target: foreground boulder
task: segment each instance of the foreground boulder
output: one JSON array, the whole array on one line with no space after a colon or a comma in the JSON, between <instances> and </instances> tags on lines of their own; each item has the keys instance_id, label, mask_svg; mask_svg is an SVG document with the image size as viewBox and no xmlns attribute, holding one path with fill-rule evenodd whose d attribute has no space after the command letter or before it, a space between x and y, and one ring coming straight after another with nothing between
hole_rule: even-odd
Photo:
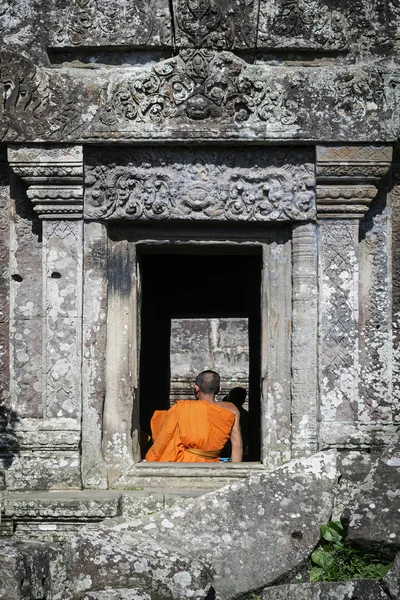
<instances>
[{"instance_id":1,"label":"foreground boulder","mask_svg":"<svg viewBox=\"0 0 400 600\"><path fill-rule=\"evenodd\" d=\"M292 462L273 472L251 477L248 481L235 483L190 501L187 505L175 508L141 521L122 521L109 527L117 539L124 531L141 532L152 537L155 542L179 548L184 555L195 555L211 563L215 571L214 586L218 598L226 600L273 583L277 579L299 567L306 561L320 538L319 526L329 520L333 504L333 490L337 477L335 451L330 451Z\"/></svg>"},{"instance_id":2,"label":"foreground boulder","mask_svg":"<svg viewBox=\"0 0 400 600\"><path fill-rule=\"evenodd\" d=\"M347 537L348 541L369 550L383 552L391 558L396 551L400 550L400 493L399 489L400 475L400 440L395 440L373 467L361 485L359 493L355 496L349 507L344 514L350 518Z\"/></svg>"},{"instance_id":3,"label":"foreground boulder","mask_svg":"<svg viewBox=\"0 0 400 600\"><path fill-rule=\"evenodd\" d=\"M344 582L324 583L297 584L277 586L266 589L263 593L262 600L389 600L389 597L386 595L377 581L363 579L365 580L353 580Z\"/></svg>"},{"instance_id":4,"label":"foreground boulder","mask_svg":"<svg viewBox=\"0 0 400 600\"><path fill-rule=\"evenodd\" d=\"M148 595L153 600L184 600L188 599L199 600L207 598L212 582L212 570L206 563L189 555L175 551L170 545L163 545L139 533L104 531L91 531L76 537L67 544L65 553L70 583L70 592L68 597L72 600L91 599L104 599L105 588L115 589L120 595L115 598L131 599L128 590L139 596L137 600L146 600ZM116 596L108 595L106 600L112 600ZM125 588L124 592L118 592L118 588Z\"/></svg>"}]
</instances>

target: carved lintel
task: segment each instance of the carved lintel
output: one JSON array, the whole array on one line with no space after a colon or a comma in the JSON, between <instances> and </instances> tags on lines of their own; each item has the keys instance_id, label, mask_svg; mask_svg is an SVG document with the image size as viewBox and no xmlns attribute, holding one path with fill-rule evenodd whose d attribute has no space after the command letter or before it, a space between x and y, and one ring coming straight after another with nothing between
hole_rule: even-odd
<instances>
[{"instance_id":1,"label":"carved lintel","mask_svg":"<svg viewBox=\"0 0 400 600\"><path fill-rule=\"evenodd\" d=\"M82 219L83 209L83 154L81 146L51 146L37 145L28 147L10 146L8 150L8 161L15 174L28 184L27 196L31 199L35 210L41 219Z\"/></svg>"},{"instance_id":2,"label":"carved lintel","mask_svg":"<svg viewBox=\"0 0 400 600\"><path fill-rule=\"evenodd\" d=\"M392 155L392 146L353 146L325 145L316 148L317 197L317 215L319 219L361 219L368 211L369 205L378 192L374 184L380 180L388 171L391 165Z\"/></svg>"}]
</instances>

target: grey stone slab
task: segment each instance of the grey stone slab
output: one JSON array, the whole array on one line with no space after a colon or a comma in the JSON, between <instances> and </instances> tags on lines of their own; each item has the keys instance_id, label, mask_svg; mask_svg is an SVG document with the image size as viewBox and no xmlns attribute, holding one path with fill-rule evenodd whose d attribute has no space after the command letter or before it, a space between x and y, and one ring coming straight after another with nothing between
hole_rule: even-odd
<instances>
[{"instance_id":1,"label":"grey stone slab","mask_svg":"<svg viewBox=\"0 0 400 600\"><path fill-rule=\"evenodd\" d=\"M350 516L348 531L348 540L357 545L393 555L395 551L400 549L400 494L399 490L400 470L400 449L398 435L390 447L386 450L377 464L369 473L345 513Z\"/></svg>"},{"instance_id":2,"label":"grey stone slab","mask_svg":"<svg viewBox=\"0 0 400 600\"><path fill-rule=\"evenodd\" d=\"M261 460L269 469L273 469L291 459L291 337L290 332L292 293L291 287L292 269L290 233L273 232L269 245L265 244L263 248L264 259L261 285L263 320L261 369L262 377L261 425Z\"/></svg>"},{"instance_id":3,"label":"grey stone slab","mask_svg":"<svg viewBox=\"0 0 400 600\"><path fill-rule=\"evenodd\" d=\"M323 600L388 600L388 596L384 592L378 582L373 580L352 580L352 581L328 583L301 584L285 585L272 587L263 591L262 600L319 600L323 598Z\"/></svg>"},{"instance_id":4,"label":"grey stone slab","mask_svg":"<svg viewBox=\"0 0 400 600\"><path fill-rule=\"evenodd\" d=\"M292 458L314 453L317 449L317 415L319 402L318 387L317 341L318 325L318 253L317 230L316 226L312 224L294 226L292 239L293 281L292 345L292 360L291 371L292 375L291 390Z\"/></svg>"},{"instance_id":5,"label":"grey stone slab","mask_svg":"<svg viewBox=\"0 0 400 600\"><path fill-rule=\"evenodd\" d=\"M150 595L144 592L139 589L116 589L108 588L102 591L94 592L85 595L82 600L152 600Z\"/></svg>"},{"instance_id":6,"label":"grey stone slab","mask_svg":"<svg viewBox=\"0 0 400 600\"><path fill-rule=\"evenodd\" d=\"M63 595L65 580L65 570L61 548L56 545L38 542L6 541L0 541L0 599L5 600L20 600L25 597L34 600L50 597L56 600L66 599L68 595Z\"/></svg>"},{"instance_id":7,"label":"grey stone slab","mask_svg":"<svg viewBox=\"0 0 400 600\"><path fill-rule=\"evenodd\" d=\"M35 517L39 520L71 519L80 520L112 518L119 514L119 504L121 493L112 491L91 493L87 491L82 492L66 491L53 491L49 493L41 492L31 493L7 494L3 501L3 507L6 516L31 520Z\"/></svg>"},{"instance_id":8,"label":"grey stone slab","mask_svg":"<svg viewBox=\"0 0 400 600\"><path fill-rule=\"evenodd\" d=\"M136 402L138 382L138 349L136 337L137 317L136 286L137 282L136 269L136 248L125 240L110 242L108 258L108 304L106 366L106 390L103 414L103 436L102 441L103 455L107 468L108 483L111 485L130 469L136 460L140 460L139 439L138 407Z\"/></svg>"},{"instance_id":9,"label":"grey stone slab","mask_svg":"<svg viewBox=\"0 0 400 600\"><path fill-rule=\"evenodd\" d=\"M169 544L165 545L155 541L142 534L123 531L115 532L100 530L84 533L71 540L66 547L66 554L68 562L72 593L72 597L77 599L92 591L102 590L106 587L115 588L139 589L152 597L167 600L182 600L186 598L200 599L205 598L211 585L212 571L207 561L199 559L194 555L177 551Z\"/></svg>"},{"instance_id":10,"label":"grey stone slab","mask_svg":"<svg viewBox=\"0 0 400 600\"><path fill-rule=\"evenodd\" d=\"M105 488L107 484L105 465L101 454L103 405L106 386L105 375L107 296L107 228L102 224L93 222L84 224L83 324L82 387L82 475L85 487Z\"/></svg>"},{"instance_id":11,"label":"grey stone slab","mask_svg":"<svg viewBox=\"0 0 400 600\"><path fill-rule=\"evenodd\" d=\"M11 203L9 185L9 176L5 153L0 151L0 390L1 388L0 397L3 407L0 417L1 421L8 420L10 407L9 403L10 389L10 364L9 341L10 296L9 268L10 256L10 213Z\"/></svg>"},{"instance_id":12,"label":"grey stone slab","mask_svg":"<svg viewBox=\"0 0 400 600\"><path fill-rule=\"evenodd\" d=\"M43 321L41 317L19 320L10 319L10 356L12 375L10 390L11 401L16 420L24 417L29 418L40 418L44 416L43 405L43 364L42 359Z\"/></svg>"},{"instance_id":13,"label":"grey stone slab","mask_svg":"<svg viewBox=\"0 0 400 600\"><path fill-rule=\"evenodd\" d=\"M399 183L400 169L399 155L396 152L394 163L394 176L393 181L394 185L391 194L392 216L392 250L393 254L392 273L392 319L393 341L393 413L396 421L400 421L400 187Z\"/></svg>"},{"instance_id":14,"label":"grey stone slab","mask_svg":"<svg viewBox=\"0 0 400 600\"><path fill-rule=\"evenodd\" d=\"M344 510L351 502L354 497L359 491L361 486L371 469L375 468L378 458L367 451L342 451L338 453L338 457L341 475L335 494L335 504L332 516L332 520L340 520Z\"/></svg>"},{"instance_id":15,"label":"grey stone slab","mask_svg":"<svg viewBox=\"0 0 400 600\"><path fill-rule=\"evenodd\" d=\"M219 599L226 600L273 583L277 579L305 562L318 541L320 535L319 526L330 518L333 502L333 489L336 479L336 456L334 452L317 454L310 458L292 462L269 474L252 476L248 482L237 482L182 505L149 517L140 523L122 520L109 528L117 534L122 534L125 530L141 531L158 542L181 548L187 554L194 553L211 562L215 572L214 585Z\"/></svg>"},{"instance_id":16,"label":"grey stone slab","mask_svg":"<svg viewBox=\"0 0 400 600\"><path fill-rule=\"evenodd\" d=\"M395 600L400 597L400 554L397 554L394 561L391 570L387 574L383 580L382 585L384 589L392 600Z\"/></svg>"},{"instance_id":17,"label":"grey stone slab","mask_svg":"<svg viewBox=\"0 0 400 600\"><path fill-rule=\"evenodd\" d=\"M68 489L81 489L80 456L79 451L39 451L35 452L23 450L19 452L14 458L12 464L5 473L7 487L10 491L27 490Z\"/></svg>"}]
</instances>

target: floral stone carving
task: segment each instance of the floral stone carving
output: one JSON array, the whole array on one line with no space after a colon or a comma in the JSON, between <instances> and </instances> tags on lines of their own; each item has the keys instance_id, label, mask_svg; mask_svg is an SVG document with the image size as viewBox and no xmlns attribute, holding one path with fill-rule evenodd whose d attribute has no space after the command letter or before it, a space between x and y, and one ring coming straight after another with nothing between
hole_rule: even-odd
<instances>
[{"instance_id":1,"label":"floral stone carving","mask_svg":"<svg viewBox=\"0 0 400 600\"><path fill-rule=\"evenodd\" d=\"M307 150L290 150L272 151L262 148L247 150L210 149L200 152L195 149L176 150L172 149L159 150L144 148L132 153L114 151L113 157L116 162L110 163L102 153L94 151L89 154L86 168L85 197L85 217L97 219L168 219L258 221L307 220L315 218L315 184L311 156Z\"/></svg>"}]
</instances>

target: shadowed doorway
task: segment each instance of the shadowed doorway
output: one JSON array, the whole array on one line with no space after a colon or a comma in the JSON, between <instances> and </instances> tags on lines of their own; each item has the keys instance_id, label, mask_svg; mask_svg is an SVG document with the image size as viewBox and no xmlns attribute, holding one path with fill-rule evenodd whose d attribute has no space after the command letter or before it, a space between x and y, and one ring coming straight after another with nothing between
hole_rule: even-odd
<instances>
[{"instance_id":1,"label":"shadowed doorway","mask_svg":"<svg viewBox=\"0 0 400 600\"><path fill-rule=\"evenodd\" d=\"M171 394L171 324L181 319L202 322L213 320L213 323L234 324L238 322L245 323L248 330L248 399L249 421L249 451L248 460L256 461L260 459L260 295L262 261L260 249L254 246L242 247L213 246L191 247L179 248L165 247L160 251L150 248L142 250L141 260L142 290L140 376L140 412L141 430L149 432L149 422L155 409L169 409ZM230 381L229 374L225 373L225 380ZM182 347L182 361L186 351ZM183 397L190 397L186 392Z\"/></svg>"}]
</instances>

